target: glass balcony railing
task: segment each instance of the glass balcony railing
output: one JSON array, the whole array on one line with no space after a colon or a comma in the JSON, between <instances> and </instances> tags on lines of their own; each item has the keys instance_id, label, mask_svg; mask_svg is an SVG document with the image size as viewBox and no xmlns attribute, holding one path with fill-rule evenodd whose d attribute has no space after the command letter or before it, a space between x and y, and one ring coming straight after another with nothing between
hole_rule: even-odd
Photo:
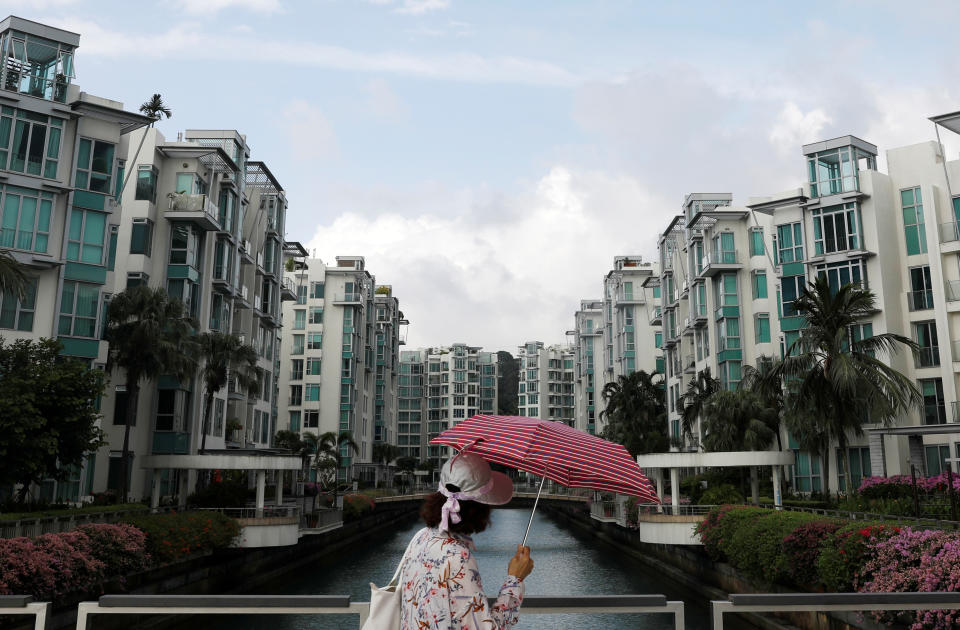
<instances>
[{"instance_id":1,"label":"glass balcony railing","mask_svg":"<svg viewBox=\"0 0 960 630\"><path fill-rule=\"evenodd\" d=\"M915 353L915 367L920 368L933 367L941 365L940 364L939 346L930 346L928 347L920 347Z\"/></svg>"},{"instance_id":2,"label":"glass balcony railing","mask_svg":"<svg viewBox=\"0 0 960 630\"><path fill-rule=\"evenodd\" d=\"M939 237L940 243L944 243L960 241L960 225L957 221L944 223L939 224Z\"/></svg>"},{"instance_id":3,"label":"glass balcony railing","mask_svg":"<svg viewBox=\"0 0 960 630\"><path fill-rule=\"evenodd\" d=\"M908 307L910 311L915 311L932 309L934 307L933 298L933 291L928 289L923 290L907 292L907 297Z\"/></svg>"},{"instance_id":4,"label":"glass balcony railing","mask_svg":"<svg viewBox=\"0 0 960 630\"><path fill-rule=\"evenodd\" d=\"M945 299L949 302L960 301L960 280L950 280L945 282Z\"/></svg>"}]
</instances>

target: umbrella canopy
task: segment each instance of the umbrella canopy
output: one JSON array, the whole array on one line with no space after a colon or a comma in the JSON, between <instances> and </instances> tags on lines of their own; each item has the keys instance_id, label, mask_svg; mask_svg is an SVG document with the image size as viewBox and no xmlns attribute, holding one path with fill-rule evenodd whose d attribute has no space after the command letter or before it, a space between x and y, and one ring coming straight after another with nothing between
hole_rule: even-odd
<instances>
[{"instance_id":1,"label":"umbrella canopy","mask_svg":"<svg viewBox=\"0 0 960 630\"><path fill-rule=\"evenodd\" d=\"M565 486L614 492L637 497L646 502L660 503L655 489L623 446L580 431L560 422L513 416L481 415L470 417L432 439L430 443L451 446L461 450L467 447L488 461L505 465L550 479Z\"/></svg>"}]
</instances>

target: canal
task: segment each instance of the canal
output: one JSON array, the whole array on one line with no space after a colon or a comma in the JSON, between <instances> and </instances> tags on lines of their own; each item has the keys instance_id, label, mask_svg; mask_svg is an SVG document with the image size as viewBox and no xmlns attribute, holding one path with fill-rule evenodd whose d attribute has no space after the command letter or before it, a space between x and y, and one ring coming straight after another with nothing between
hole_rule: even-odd
<instances>
[{"instance_id":1,"label":"canal","mask_svg":"<svg viewBox=\"0 0 960 630\"><path fill-rule=\"evenodd\" d=\"M686 628L708 630L710 626L707 601L693 601L690 593L669 582L642 563L617 553L615 549L555 523L538 512L535 518L529 541L536 569L525 581L527 595L652 594L665 594L669 600L682 599L686 604ZM389 580L411 537L423 525L418 521L394 533L380 536L361 547L346 551L334 560L299 569L288 576L253 592L259 594L349 594L354 601L369 601L369 581L382 586ZM495 595L506 576L507 564L523 535L530 513L524 509L500 509L493 511L491 528L475 537L478 561L487 595ZM218 616L203 618L203 627L218 630L359 630L358 617L343 615L303 616ZM620 627L665 630L673 628L670 615L523 615L522 608L518 629L547 628L554 630L596 630ZM195 630L196 619L175 626L183 630Z\"/></svg>"}]
</instances>

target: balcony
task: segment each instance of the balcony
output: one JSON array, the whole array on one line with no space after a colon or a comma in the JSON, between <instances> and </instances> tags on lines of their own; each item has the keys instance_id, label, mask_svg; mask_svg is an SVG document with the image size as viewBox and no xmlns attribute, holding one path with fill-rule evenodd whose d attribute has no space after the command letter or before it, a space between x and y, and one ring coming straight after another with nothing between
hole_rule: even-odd
<instances>
[{"instance_id":1,"label":"balcony","mask_svg":"<svg viewBox=\"0 0 960 630\"><path fill-rule=\"evenodd\" d=\"M956 423L960 422L960 403L955 401L951 403L951 422Z\"/></svg>"},{"instance_id":2,"label":"balcony","mask_svg":"<svg viewBox=\"0 0 960 630\"><path fill-rule=\"evenodd\" d=\"M349 305L354 304L360 304L362 296L360 293L346 293L344 294L338 294L334 296L333 303L336 304L345 304Z\"/></svg>"},{"instance_id":3,"label":"balcony","mask_svg":"<svg viewBox=\"0 0 960 630\"><path fill-rule=\"evenodd\" d=\"M253 251L251 242L248 240L243 240L240 244L240 254L241 264L254 264L255 260L253 256Z\"/></svg>"},{"instance_id":4,"label":"balcony","mask_svg":"<svg viewBox=\"0 0 960 630\"><path fill-rule=\"evenodd\" d=\"M236 300L235 301L235 306L245 309L251 309L251 304L249 300L249 290L247 286L243 285L235 293Z\"/></svg>"},{"instance_id":5,"label":"balcony","mask_svg":"<svg viewBox=\"0 0 960 630\"><path fill-rule=\"evenodd\" d=\"M218 218L218 207L212 203L206 194L175 194L170 195L170 203L165 215L169 220L178 221L190 221L202 229L210 231L219 231L221 227Z\"/></svg>"},{"instance_id":6,"label":"balcony","mask_svg":"<svg viewBox=\"0 0 960 630\"><path fill-rule=\"evenodd\" d=\"M930 346L928 347L922 347L915 351L915 368L926 368L940 366L939 346Z\"/></svg>"},{"instance_id":7,"label":"balcony","mask_svg":"<svg viewBox=\"0 0 960 630\"><path fill-rule=\"evenodd\" d=\"M948 222L939 224L939 240L940 244L953 243L960 241L960 224L957 222Z\"/></svg>"},{"instance_id":8,"label":"balcony","mask_svg":"<svg viewBox=\"0 0 960 630\"><path fill-rule=\"evenodd\" d=\"M617 297L617 306L639 305L645 303L645 298L642 292L638 294L620 292Z\"/></svg>"},{"instance_id":9,"label":"balcony","mask_svg":"<svg viewBox=\"0 0 960 630\"><path fill-rule=\"evenodd\" d=\"M293 301L297 299L297 291L292 279L284 277L282 281L281 286L281 301Z\"/></svg>"},{"instance_id":10,"label":"balcony","mask_svg":"<svg viewBox=\"0 0 960 630\"><path fill-rule=\"evenodd\" d=\"M214 289L219 291L228 295L232 295L233 291L230 280L228 279L229 271L225 265L215 265L214 272L212 279L212 284Z\"/></svg>"},{"instance_id":11,"label":"balcony","mask_svg":"<svg viewBox=\"0 0 960 630\"><path fill-rule=\"evenodd\" d=\"M684 373L691 374L695 373L696 371L695 359L693 354L688 354L683 358L684 364Z\"/></svg>"},{"instance_id":12,"label":"balcony","mask_svg":"<svg viewBox=\"0 0 960 630\"><path fill-rule=\"evenodd\" d=\"M739 259L738 252L734 250L721 250L711 252L703 258L702 267L702 276L707 277L711 277L719 273L726 271L735 271L741 269L743 265L738 262Z\"/></svg>"},{"instance_id":13,"label":"balcony","mask_svg":"<svg viewBox=\"0 0 960 630\"><path fill-rule=\"evenodd\" d=\"M908 308L911 312L923 310L934 309L933 295L933 291L928 289L927 290L913 291L909 291L906 293Z\"/></svg>"},{"instance_id":14,"label":"balcony","mask_svg":"<svg viewBox=\"0 0 960 630\"><path fill-rule=\"evenodd\" d=\"M181 432L155 431L153 437L152 454L189 454L190 450L190 433Z\"/></svg>"},{"instance_id":15,"label":"balcony","mask_svg":"<svg viewBox=\"0 0 960 630\"><path fill-rule=\"evenodd\" d=\"M945 282L945 290L944 294L946 302L955 302L960 301L960 280L949 280Z\"/></svg>"},{"instance_id":16,"label":"balcony","mask_svg":"<svg viewBox=\"0 0 960 630\"><path fill-rule=\"evenodd\" d=\"M707 308L705 304L694 304L691 313L691 318L695 326L704 324L708 321Z\"/></svg>"},{"instance_id":17,"label":"balcony","mask_svg":"<svg viewBox=\"0 0 960 630\"><path fill-rule=\"evenodd\" d=\"M656 306L651 309L651 312L649 322L650 325L660 325L662 322L662 306ZM601 330L596 332L602 332Z\"/></svg>"}]
</instances>

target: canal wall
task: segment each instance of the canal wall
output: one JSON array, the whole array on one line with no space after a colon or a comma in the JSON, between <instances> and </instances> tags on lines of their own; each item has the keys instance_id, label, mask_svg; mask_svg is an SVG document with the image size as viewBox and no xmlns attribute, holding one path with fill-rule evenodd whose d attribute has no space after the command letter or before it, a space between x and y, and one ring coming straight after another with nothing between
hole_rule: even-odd
<instances>
[{"instance_id":1,"label":"canal wall","mask_svg":"<svg viewBox=\"0 0 960 630\"><path fill-rule=\"evenodd\" d=\"M726 600L731 593L791 593L795 591L776 585L758 585L728 564L713 562L700 546L654 544L641 542L637 531L591 518L588 508L584 505L550 503L538 508L555 520L611 546L623 553L632 557L673 581L695 599ZM783 620L764 615L740 613L743 619L763 630L787 630L793 627L809 630L889 630L888 626L879 624L867 619L860 620L855 612L834 612L829 613L781 613Z\"/></svg>"}]
</instances>

